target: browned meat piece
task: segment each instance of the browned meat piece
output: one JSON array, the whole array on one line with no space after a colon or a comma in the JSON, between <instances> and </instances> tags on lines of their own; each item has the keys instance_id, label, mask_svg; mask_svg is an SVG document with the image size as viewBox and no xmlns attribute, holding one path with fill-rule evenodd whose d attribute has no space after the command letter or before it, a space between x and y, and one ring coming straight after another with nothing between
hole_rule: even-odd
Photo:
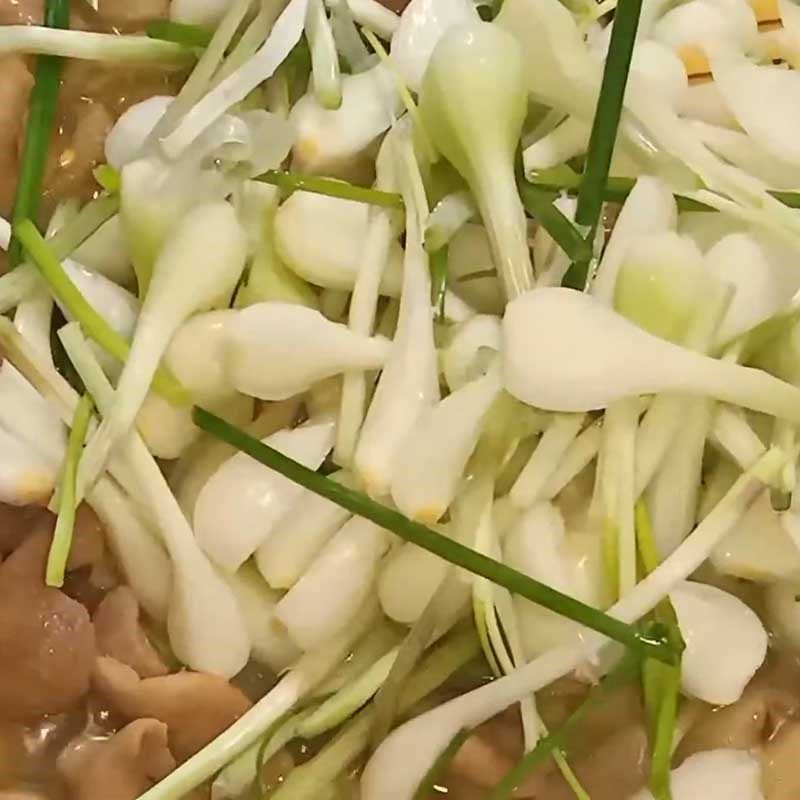
<instances>
[{"instance_id":1,"label":"browned meat piece","mask_svg":"<svg viewBox=\"0 0 800 800\"><path fill-rule=\"evenodd\" d=\"M796 714L800 706L797 697L785 691L752 685L737 703L716 709L709 709L689 731L682 741L676 753L676 763L680 763L692 754L702 751L723 748L748 750L756 747L767 741L786 719Z\"/></svg>"},{"instance_id":2,"label":"browned meat piece","mask_svg":"<svg viewBox=\"0 0 800 800\"><path fill-rule=\"evenodd\" d=\"M96 741L81 739L69 746L58 759L57 766L69 788L71 800L134 800L175 768L175 761L167 746L167 726L153 719L140 719L130 724L108 740Z\"/></svg>"},{"instance_id":3,"label":"browned meat piece","mask_svg":"<svg viewBox=\"0 0 800 800\"><path fill-rule=\"evenodd\" d=\"M88 691L95 654L94 631L86 608L61 591L44 587L44 573L54 525L52 516L40 516L23 542L0 566L0 716L24 720L47 714L59 714L73 709ZM68 568L77 569L92 563L102 555L103 545L99 529L91 523L92 515L82 512L77 523Z\"/></svg>"},{"instance_id":4,"label":"browned meat piece","mask_svg":"<svg viewBox=\"0 0 800 800\"><path fill-rule=\"evenodd\" d=\"M109 656L135 670L140 677L147 678L166 675L169 671L146 636L139 623L139 605L133 592L128 587L119 587L108 594L98 607L93 618L97 642L97 653L101 656Z\"/></svg>"},{"instance_id":5,"label":"browned meat piece","mask_svg":"<svg viewBox=\"0 0 800 800\"><path fill-rule=\"evenodd\" d=\"M49 515L47 511L39 507L33 506L18 507L0 503L0 556L5 556L14 551L33 528Z\"/></svg>"},{"instance_id":6,"label":"browned meat piece","mask_svg":"<svg viewBox=\"0 0 800 800\"><path fill-rule=\"evenodd\" d=\"M17 55L0 57L0 214L8 217L13 203L17 180L19 142L27 112L29 96L34 80L23 59Z\"/></svg>"},{"instance_id":7,"label":"browned meat piece","mask_svg":"<svg viewBox=\"0 0 800 800\"><path fill-rule=\"evenodd\" d=\"M56 589L30 588L11 580L0 585L0 715L12 719L25 719L68 711L79 703L88 690L95 651L94 631L88 613L84 607Z\"/></svg>"},{"instance_id":8,"label":"browned meat piece","mask_svg":"<svg viewBox=\"0 0 800 800\"><path fill-rule=\"evenodd\" d=\"M89 200L97 188L92 175L93 168L104 159L104 141L115 119L129 107L155 94L174 94L180 84L180 74L161 69L116 67L72 59L65 63L54 139L49 153L42 206L43 221L59 201L67 197ZM18 55L0 57L0 215L8 216L13 205L30 90L33 85L32 64ZM42 0L0 0L0 24L28 23L33 15L41 18ZM86 3L76 4L71 24L73 28L109 29L100 16ZM129 0L116 0L110 5L119 9L139 9L145 6L164 5L167 0L147 0L143 3L134 3ZM4 256L0 256L0 273L5 270Z\"/></svg>"},{"instance_id":9,"label":"browned meat piece","mask_svg":"<svg viewBox=\"0 0 800 800\"><path fill-rule=\"evenodd\" d=\"M22 787L29 761L28 755L30 749L27 745L26 738L31 733L36 733L35 729L28 728L24 723L15 723L4 721L0 724L0 787ZM4 799L4 795L0 792L0 800Z\"/></svg>"},{"instance_id":10,"label":"browned meat piece","mask_svg":"<svg viewBox=\"0 0 800 800\"><path fill-rule=\"evenodd\" d=\"M635 687L621 687L611 693L607 700L589 711L570 740L570 763L585 776L590 793L604 797L605 781L610 779L609 765L603 766L605 756L597 756L598 752L608 751L614 758L623 759L619 770L631 773L630 792L636 792L638 776L645 774L647 755L644 734L640 727L643 711L640 691ZM522 729L518 709L514 707L479 727L458 751L451 765L448 782L455 796L473 797L467 786L480 790L476 797L483 797L488 789L495 786L520 757L523 751ZM589 686L573 678L566 678L550 686L538 696L538 708L550 730L558 730L574 710L585 700ZM559 800L573 797L551 759L531 774L515 793L515 798L529 798L539 800Z\"/></svg>"},{"instance_id":11,"label":"browned meat piece","mask_svg":"<svg viewBox=\"0 0 800 800\"><path fill-rule=\"evenodd\" d=\"M169 0L138 0L134 3L130 0L100 0L98 7L99 18L105 23L121 31L141 30L150 22L154 20L167 17L169 9Z\"/></svg>"},{"instance_id":12,"label":"browned meat piece","mask_svg":"<svg viewBox=\"0 0 800 800\"><path fill-rule=\"evenodd\" d=\"M141 680L133 669L111 658L103 657L96 660L93 678L93 688L119 713L127 719L151 717L166 723L169 729L170 749L179 761L183 761L198 751L245 713L251 705L242 692L219 677L189 671Z\"/></svg>"},{"instance_id":13,"label":"browned meat piece","mask_svg":"<svg viewBox=\"0 0 800 800\"><path fill-rule=\"evenodd\" d=\"M518 707L514 706L478 727L457 752L450 766L450 775L455 782L461 784L470 784L481 789L485 795L486 790L496 785L508 770L512 768L522 753L523 747L522 730ZM518 792L518 797L536 797L535 788L541 786L542 777L539 773Z\"/></svg>"},{"instance_id":14,"label":"browned meat piece","mask_svg":"<svg viewBox=\"0 0 800 800\"><path fill-rule=\"evenodd\" d=\"M31 530L23 542L6 560L0 567L0 582L19 581L29 588L36 586L43 587L45 570L55 524L55 518L48 514L38 518L35 529ZM95 564L102 558L104 547L102 529L94 513L87 506L82 506L78 511L67 568L70 571Z\"/></svg>"}]
</instances>

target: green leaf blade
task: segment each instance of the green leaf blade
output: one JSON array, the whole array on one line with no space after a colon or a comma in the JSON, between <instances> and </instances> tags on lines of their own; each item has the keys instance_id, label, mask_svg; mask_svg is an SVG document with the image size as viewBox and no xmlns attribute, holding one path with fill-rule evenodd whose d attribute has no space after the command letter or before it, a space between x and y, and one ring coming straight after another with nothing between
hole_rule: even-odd
<instances>
[{"instance_id":1,"label":"green leaf blade","mask_svg":"<svg viewBox=\"0 0 800 800\"><path fill-rule=\"evenodd\" d=\"M37 62L35 81L31 94L18 182L12 217L15 222L24 219L34 219L38 217L48 153L54 132L63 63L63 59L55 56L40 56ZM47 0L45 7L44 25L50 28L69 29L70 0ZM22 262L22 245L13 235L8 250L9 267L13 269Z\"/></svg>"},{"instance_id":2,"label":"green leaf blade","mask_svg":"<svg viewBox=\"0 0 800 800\"><path fill-rule=\"evenodd\" d=\"M358 186L341 180L322 176L308 175L280 170L270 170L256 179L287 191L303 191L381 207L402 209L404 205L401 195L372 188Z\"/></svg>"},{"instance_id":3,"label":"green leaf blade","mask_svg":"<svg viewBox=\"0 0 800 800\"><path fill-rule=\"evenodd\" d=\"M212 37L212 33L202 26L176 22L169 20L157 20L150 23L146 29L146 33L149 38L170 42L192 48L204 48L208 46Z\"/></svg>"},{"instance_id":4,"label":"green leaf blade","mask_svg":"<svg viewBox=\"0 0 800 800\"><path fill-rule=\"evenodd\" d=\"M624 99L642 6L642 0L620 0L617 7L596 110L591 131L585 169L578 194L578 201L575 218L577 224L584 226L589 230L587 241L591 245L600 220L613 152L617 139L617 133L623 108ZM574 261L563 281L564 285L581 290L585 288L590 272L590 265L593 258Z\"/></svg>"}]
</instances>

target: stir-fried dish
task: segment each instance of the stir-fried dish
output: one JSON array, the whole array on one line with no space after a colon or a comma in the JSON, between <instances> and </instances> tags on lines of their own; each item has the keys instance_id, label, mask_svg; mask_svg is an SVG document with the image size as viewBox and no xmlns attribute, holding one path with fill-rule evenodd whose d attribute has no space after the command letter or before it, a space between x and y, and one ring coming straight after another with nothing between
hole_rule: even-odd
<instances>
[{"instance_id":1,"label":"stir-fried dish","mask_svg":"<svg viewBox=\"0 0 800 800\"><path fill-rule=\"evenodd\" d=\"M39 0L0 1L0 800L768 800L800 798L800 71L800 8L788 0Z\"/></svg>"}]
</instances>

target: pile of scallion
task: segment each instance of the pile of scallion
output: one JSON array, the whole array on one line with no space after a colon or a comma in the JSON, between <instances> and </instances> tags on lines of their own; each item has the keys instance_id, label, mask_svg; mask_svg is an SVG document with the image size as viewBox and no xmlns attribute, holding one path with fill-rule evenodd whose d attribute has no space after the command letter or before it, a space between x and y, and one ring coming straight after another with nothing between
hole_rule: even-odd
<instances>
[{"instance_id":1,"label":"pile of scallion","mask_svg":"<svg viewBox=\"0 0 800 800\"><path fill-rule=\"evenodd\" d=\"M639 683L649 744L649 778L636 800L726 798L725 750L674 762L693 703L735 704L766 658L769 631L800 647L800 507L796 498L800 416L800 122L796 56L800 16L783 9L779 36L748 0L687 0L670 7L634 0L503 0L412 0L399 16L374 0L181 0L140 36L70 31L68 0L47 0L43 26L0 26L0 51L38 54L13 215L0 229L10 268L0 279L0 503L48 502L58 516L45 582L62 586L78 505L86 500L106 523L121 573L181 664L231 680L252 660L279 675L273 688L228 730L144 794L141 800L175 800L211 781L213 800L254 796L285 800L352 797L351 768L366 763L358 779L361 800L423 800L447 780L456 753L475 727L518 704L525 752L486 796L510 800L530 776L551 769L579 800L591 799L573 743L585 717L618 686ZM64 58L192 68L176 97L152 97L123 113L107 140L97 196L77 211L65 202L44 229L40 206ZM548 732L538 714L535 693L568 674L594 685L563 727ZM271 791L262 785L261 766L284 747L326 734L326 743ZM480 657L494 678L439 705L440 689ZM721 586L729 576L765 585L762 616ZM742 800L762 799L757 779L740 788ZM757 755L735 766L760 775Z\"/></svg>"}]
</instances>

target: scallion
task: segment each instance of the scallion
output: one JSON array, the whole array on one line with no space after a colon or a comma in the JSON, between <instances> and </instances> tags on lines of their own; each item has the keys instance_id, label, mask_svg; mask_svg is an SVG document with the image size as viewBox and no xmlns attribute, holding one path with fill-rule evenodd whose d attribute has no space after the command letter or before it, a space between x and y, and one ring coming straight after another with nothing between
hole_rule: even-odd
<instances>
[{"instance_id":1,"label":"scallion","mask_svg":"<svg viewBox=\"0 0 800 800\"><path fill-rule=\"evenodd\" d=\"M402 77L394 62L378 37L368 27L361 27L361 33L383 64L387 65L395 81L399 95L411 121L422 153L430 163L435 163L438 158L438 153L427 132L417 105L408 87Z\"/></svg>"},{"instance_id":2,"label":"scallion","mask_svg":"<svg viewBox=\"0 0 800 800\"><path fill-rule=\"evenodd\" d=\"M373 705L374 709L370 738L373 749L377 747L390 732L396 721L402 695L409 680L416 668L443 617L443 608L447 603L453 583L458 578L453 568L443 579L435 593L411 628L400 646L387 678L376 694Z\"/></svg>"},{"instance_id":3,"label":"scallion","mask_svg":"<svg viewBox=\"0 0 800 800\"><path fill-rule=\"evenodd\" d=\"M156 20L147 25L146 32L149 38L170 42L192 48L206 48L211 40L212 34L202 26L176 22L169 20Z\"/></svg>"},{"instance_id":4,"label":"scallion","mask_svg":"<svg viewBox=\"0 0 800 800\"><path fill-rule=\"evenodd\" d=\"M650 788L656 800L671 800L670 787L670 776L673 745L681 685L681 662L669 665L646 659L642 667L643 692L652 750L650 781ZM645 573L649 574L657 568L660 561L646 503L641 499L636 506L636 535L640 557ZM674 609L667 597L656 608L653 613L654 621L665 629L667 640L678 649L683 649L683 640Z\"/></svg>"},{"instance_id":5,"label":"scallion","mask_svg":"<svg viewBox=\"0 0 800 800\"><path fill-rule=\"evenodd\" d=\"M575 197L579 194L582 183L582 177L566 165L561 166L529 176L530 182L543 190L557 193L564 192ZM603 194L603 200L609 202L623 203L635 184L635 178L609 176ZM675 198L680 211L717 212L712 207L692 198L676 194ZM800 192L773 190L768 193L789 208L800 208Z\"/></svg>"},{"instance_id":6,"label":"scallion","mask_svg":"<svg viewBox=\"0 0 800 800\"><path fill-rule=\"evenodd\" d=\"M14 223L23 219L36 219L38 215L47 158L54 131L63 61L60 57L41 55L37 63L35 83L30 96L29 109L17 189L12 217ZM47 28L64 29L69 27L70 0L48 0L45 6L44 23ZM22 247L16 237L12 237L8 251L9 267L14 269L22 260Z\"/></svg>"},{"instance_id":7,"label":"scallion","mask_svg":"<svg viewBox=\"0 0 800 800\"><path fill-rule=\"evenodd\" d=\"M288 191L303 191L362 203L391 208L403 208L403 200L400 194L370 188L357 186L341 180L322 176L307 175L279 170L271 170L259 176L258 180L278 187Z\"/></svg>"},{"instance_id":8,"label":"scallion","mask_svg":"<svg viewBox=\"0 0 800 800\"><path fill-rule=\"evenodd\" d=\"M74 415L60 484L58 516L53 539L48 558L46 572L46 582L48 586L60 588L64 583L66 566L72 543L76 511L76 482L77 470L87 434L92 410L92 399L86 394L81 398Z\"/></svg>"},{"instance_id":9,"label":"scallion","mask_svg":"<svg viewBox=\"0 0 800 800\"><path fill-rule=\"evenodd\" d=\"M444 559L576 622L620 642L643 656L649 656L666 663L674 663L677 653L670 647L649 638L632 627L598 610L510 568L502 563L480 554L373 500L366 495L334 482L305 467L202 408L196 407L193 416L196 426L233 446L292 481L348 510L373 522L400 537Z\"/></svg>"},{"instance_id":10,"label":"scallion","mask_svg":"<svg viewBox=\"0 0 800 800\"><path fill-rule=\"evenodd\" d=\"M124 362L128 357L130 346L126 340L110 327L106 320L90 305L67 275L58 259L30 220L25 219L14 225L14 232L55 298L59 300L72 317L79 322L86 335L98 344L108 353L120 362ZM190 404L191 399L185 388L163 366L156 374L152 387L173 405L184 406Z\"/></svg>"},{"instance_id":11,"label":"scallion","mask_svg":"<svg viewBox=\"0 0 800 800\"><path fill-rule=\"evenodd\" d=\"M447 244L430 254L429 258L432 281L432 303L437 312L439 319L443 320L445 316L445 301L448 285L448 247Z\"/></svg>"},{"instance_id":12,"label":"scallion","mask_svg":"<svg viewBox=\"0 0 800 800\"><path fill-rule=\"evenodd\" d=\"M118 195L121 190L121 173L109 164L102 164L93 169L93 175L98 184L108 193L114 195Z\"/></svg>"},{"instance_id":13,"label":"scallion","mask_svg":"<svg viewBox=\"0 0 800 800\"><path fill-rule=\"evenodd\" d=\"M519 180L518 185L521 199L528 213L534 217L573 262L589 261L592 256L592 247L589 241L582 236L575 224L558 209L553 202L555 195L539 187L524 180Z\"/></svg>"},{"instance_id":14,"label":"scallion","mask_svg":"<svg viewBox=\"0 0 800 800\"><path fill-rule=\"evenodd\" d=\"M583 178L579 192L575 222L588 230L587 241L591 247L601 214L604 194L617 135L641 10L642 0L620 0L616 12L599 96L591 133ZM564 279L564 285L581 290L585 288L589 273L591 258L575 261Z\"/></svg>"},{"instance_id":15,"label":"scallion","mask_svg":"<svg viewBox=\"0 0 800 800\"><path fill-rule=\"evenodd\" d=\"M119 198L115 196L101 196L85 205L72 220L46 241L56 259L67 258L102 226L119 211Z\"/></svg>"},{"instance_id":16,"label":"scallion","mask_svg":"<svg viewBox=\"0 0 800 800\"><path fill-rule=\"evenodd\" d=\"M655 800L671 800L670 787L670 779L672 752L681 685L681 671L679 665L667 665L649 660L642 666L646 685L650 685L650 691L646 692L654 701L647 710L650 714L650 734L652 755L649 785Z\"/></svg>"},{"instance_id":17,"label":"scallion","mask_svg":"<svg viewBox=\"0 0 800 800\"><path fill-rule=\"evenodd\" d=\"M193 61L194 51L181 45L152 39L138 35L55 29L37 25L2 25L0 29L0 55L15 53L35 54L123 64L153 64L182 66Z\"/></svg>"}]
</instances>

